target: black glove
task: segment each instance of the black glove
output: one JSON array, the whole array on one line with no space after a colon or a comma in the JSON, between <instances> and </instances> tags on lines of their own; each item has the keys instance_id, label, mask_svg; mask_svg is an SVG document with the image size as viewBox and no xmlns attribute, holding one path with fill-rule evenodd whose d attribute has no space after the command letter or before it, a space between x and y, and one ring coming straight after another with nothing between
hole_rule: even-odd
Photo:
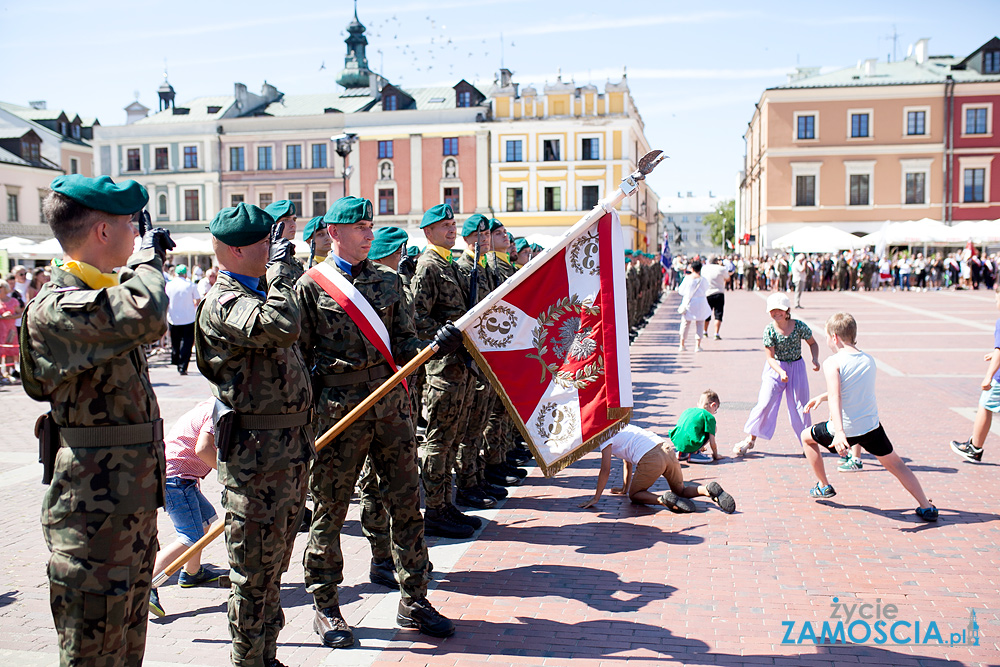
<instances>
[{"instance_id":1,"label":"black glove","mask_svg":"<svg viewBox=\"0 0 1000 667\"><path fill-rule=\"evenodd\" d=\"M152 228L142 234L142 238L140 246L140 250L151 249L163 260L165 260L167 251L177 246L171 238L169 231L163 228ZM146 228L146 225L140 222L140 229Z\"/></svg>"},{"instance_id":2,"label":"black glove","mask_svg":"<svg viewBox=\"0 0 1000 667\"><path fill-rule=\"evenodd\" d=\"M270 245L269 258L266 266L269 267L273 264L279 262L289 263L294 256L295 248L293 242L287 239L283 238L284 222L278 222L272 228L270 235Z\"/></svg>"},{"instance_id":3,"label":"black glove","mask_svg":"<svg viewBox=\"0 0 1000 667\"><path fill-rule=\"evenodd\" d=\"M462 345L463 341L461 331L454 326L454 324L449 321L437 331L433 340L432 344L437 346L438 350L433 357L437 358L441 358L457 350Z\"/></svg>"}]
</instances>

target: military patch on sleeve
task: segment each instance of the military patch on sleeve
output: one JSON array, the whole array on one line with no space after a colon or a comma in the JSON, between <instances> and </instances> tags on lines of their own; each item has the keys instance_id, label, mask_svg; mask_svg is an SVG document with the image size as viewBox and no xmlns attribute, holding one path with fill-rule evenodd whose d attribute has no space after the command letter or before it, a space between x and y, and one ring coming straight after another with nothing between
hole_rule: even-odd
<instances>
[{"instance_id":1,"label":"military patch on sleeve","mask_svg":"<svg viewBox=\"0 0 1000 667\"><path fill-rule=\"evenodd\" d=\"M225 317L225 322L238 330L244 330L259 310L260 302L249 298L237 300Z\"/></svg>"},{"instance_id":2,"label":"military patch on sleeve","mask_svg":"<svg viewBox=\"0 0 1000 667\"><path fill-rule=\"evenodd\" d=\"M236 292L231 291L222 295L219 299L219 305L225 305L240 295Z\"/></svg>"}]
</instances>

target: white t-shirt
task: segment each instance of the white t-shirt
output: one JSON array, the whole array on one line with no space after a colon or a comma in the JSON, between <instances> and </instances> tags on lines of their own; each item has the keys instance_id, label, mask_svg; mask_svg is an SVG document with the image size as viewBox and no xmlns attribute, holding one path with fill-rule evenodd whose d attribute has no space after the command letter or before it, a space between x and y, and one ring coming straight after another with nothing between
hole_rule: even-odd
<instances>
[{"instance_id":1,"label":"white t-shirt","mask_svg":"<svg viewBox=\"0 0 1000 667\"><path fill-rule=\"evenodd\" d=\"M729 273L724 266L715 264L705 264L702 268L700 273L702 277L707 280L708 285L707 287L706 296L724 292L725 288L725 282L728 277Z\"/></svg>"},{"instance_id":2,"label":"white t-shirt","mask_svg":"<svg viewBox=\"0 0 1000 667\"><path fill-rule=\"evenodd\" d=\"M167 322L172 325L184 325L193 323L196 318L197 304L201 299L197 286L183 278L177 277L167 282L166 291L169 301L167 313Z\"/></svg>"},{"instance_id":3,"label":"white t-shirt","mask_svg":"<svg viewBox=\"0 0 1000 667\"><path fill-rule=\"evenodd\" d=\"M806 263L804 262L794 261L791 266L791 273L793 282L797 284L799 282L805 277L806 271Z\"/></svg>"},{"instance_id":4,"label":"white t-shirt","mask_svg":"<svg viewBox=\"0 0 1000 667\"><path fill-rule=\"evenodd\" d=\"M203 299L207 294L210 289L211 289L212 285L207 277L200 279L197 285L199 294Z\"/></svg>"},{"instance_id":5,"label":"white t-shirt","mask_svg":"<svg viewBox=\"0 0 1000 667\"><path fill-rule=\"evenodd\" d=\"M645 454L661 443L663 439L650 431L629 424L599 447L601 451L610 446L614 456L636 465Z\"/></svg>"},{"instance_id":6,"label":"white t-shirt","mask_svg":"<svg viewBox=\"0 0 1000 667\"><path fill-rule=\"evenodd\" d=\"M845 435L849 437L859 436L876 429L879 421L875 390L876 366L873 358L863 351L851 352L845 349L828 358L826 363L836 364L839 368L841 408L843 426ZM833 431L831 423L828 428Z\"/></svg>"}]
</instances>

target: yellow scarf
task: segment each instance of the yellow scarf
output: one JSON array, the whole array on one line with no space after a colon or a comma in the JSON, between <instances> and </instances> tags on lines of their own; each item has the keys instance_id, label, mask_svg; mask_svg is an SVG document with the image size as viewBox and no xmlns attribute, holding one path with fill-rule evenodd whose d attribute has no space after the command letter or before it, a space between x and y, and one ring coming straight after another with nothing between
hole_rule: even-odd
<instances>
[{"instance_id":1,"label":"yellow scarf","mask_svg":"<svg viewBox=\"0 0 1000 667\"><path fill-rule=\"evenodd\" d=\"M481 267L486 268L487 264L486 258L489 253L488 251L486 254L480 254L480 258L479 263ZM465 252L469 257L475 261L475 251L470 248L466 248Z\"/></svg>"},{"instance_id":2,"label":"yellow scarf","mask_svg":"<svg viewBox=\"0 0 1000 667\"><path fill-rule=\"evenodd\" d=\"M104 273L95 267L82 261L72 260L65 262L57 263L57 260L53 260L53 265L58 267L76 277L85 283L92 289L102 289L119 285L119 275L116 273Z\"/></svg>"},{"instance_id":3,"label":"yellow scarf","mask_svg":"<svg viewBox=\"0 0 1000 667\"><path fill-rule=\"evenodd\" d=\"M494 252L494 256L498 259L504 262L509 265L511 264L509 257L506 253L502 252Z\"/></svg>"},{"instance_id":4,"label":"yellow scarf","mask_svg":"<svg viewBox=\"0 0 1000 667\"><path fill-rule=\"evenodd\" d=\"M449 263L453 261L453 256L451 250L438 246L434 244L427 244L430 248Z\"/></svg>"},{"instance_id":5,"label":"yellow scarf","mask_svg":"<svg viewBox=\"0 0 1000 667\"><path fill-rule=\"evenodd\" d=\"M314 258L314 262L315 264L319 264L325 261L327 257L323 256L315 255Z\"/></svg>"}]
</instances>

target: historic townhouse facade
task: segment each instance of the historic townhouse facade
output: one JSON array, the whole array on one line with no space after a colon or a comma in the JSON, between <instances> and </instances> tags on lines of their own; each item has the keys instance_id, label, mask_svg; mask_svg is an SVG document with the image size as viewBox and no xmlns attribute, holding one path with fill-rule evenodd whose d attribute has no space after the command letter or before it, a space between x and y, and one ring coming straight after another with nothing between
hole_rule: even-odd
<instances>
[{"instance_id":1,"label":"historic townhouse facade","mask_svg":"<svg viewBox=\"0 0 1000 667\"><path fill-rule=\"evenodd\" d=\"M887 64L867 59L856 66L822 75L817 68L799 68L786 85L764 91L745 133L746 153L740 188L737 236L748 241L753 255L767 250L773 240L808 223L822 223L860 234L875 231L884 221L929 218L947 221L1000 218L999 175L991 167L1000 147L992 109L1000 94L1000 41L996 37L965 58L927 55L928 39L917 42L905 60Z\"/></svg>"}]
</instances>

